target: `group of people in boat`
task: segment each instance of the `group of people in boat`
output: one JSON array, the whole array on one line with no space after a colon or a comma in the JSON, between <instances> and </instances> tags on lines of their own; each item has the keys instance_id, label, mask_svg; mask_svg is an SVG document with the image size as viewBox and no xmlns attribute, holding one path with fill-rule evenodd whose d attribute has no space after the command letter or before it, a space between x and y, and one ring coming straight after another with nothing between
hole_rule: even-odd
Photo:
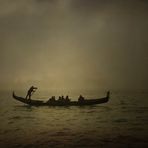
<instances>
[{"instance_id":1,"label":"group of people in boat","mask_svg":"<svg viewBox=\"0 0 148 148\"><path fill-rule=\"evenodd\" d=\"M49 99L47 102L48 103L54 103L56 101L63 103L67 103L70 102L69 96L68 95L64 98L63 94L61 97L60 95L57 101L55 98L55 96L53 96L50 98ZM83 102L84 100L84 98L81 94L78 99L79 102Z\"/></svg>"},{"instance_id":2,"label":"group of people in boat","mask_svg":"<svg viewBox=\"0 0 148 148\"><path fill-rule=\"evenodd\" d=\"M70 102L69 96L68 95L64 98L63 94L61 97L60 95L57 101L55 98L55 96L53 96L50 98L49 99L47 102L48 103L52 103L56 101L65 103L68 102L66 103Z\"/></svg>"},{"instance_id":3,"label":"group of people in boat","mask_svg":"<svg viewBox=\"0 0 148 148\"><path fill-rule=\"evenodd\" d=\"M53 102L57 101L61 102L70 102L69 96L68 95L64 98L63 94L62 96L59 96L58 100L55 99L55 96L53 96L50 98L49 99L47 102L50 103L48 102ZM25 98L30 100L33 93L36 91L37 87L31 86L28 91L26 96L27 97ZM84 100L84 98L81 94L78 99L79 102L83 102Z\"/></svg>"}]
</instances>

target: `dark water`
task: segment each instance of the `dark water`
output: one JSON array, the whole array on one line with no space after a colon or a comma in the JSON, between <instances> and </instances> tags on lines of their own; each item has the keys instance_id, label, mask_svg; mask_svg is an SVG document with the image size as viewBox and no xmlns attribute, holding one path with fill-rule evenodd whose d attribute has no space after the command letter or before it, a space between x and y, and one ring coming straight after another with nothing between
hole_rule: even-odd
<instances>
[{"instance_id":1,"label":"dark water","mask_svg":"<svg viewBox=\"0 0 148 148\"><path fill-rule=\"evenodd\" d=\"M76 107L29 107L22 104L12 99L11 92L0 92L0 99L1 100L0 107L0 147L40 147L75 148L79 148L83 147L90 148L96 147L96 148L100 147L107 148L105 147L123 148L130 147L135 148L139 148L148 147L148 92L144 92L140 91L136 92L122 92L112 91L111 99L107 104L103 104L94 106ZM86 96L105 96L104 92L94 93L89 92ZM43 99L50 93L45 93ZM74 95L71 97L75 97Z\"/></svg>"}]
</instances>

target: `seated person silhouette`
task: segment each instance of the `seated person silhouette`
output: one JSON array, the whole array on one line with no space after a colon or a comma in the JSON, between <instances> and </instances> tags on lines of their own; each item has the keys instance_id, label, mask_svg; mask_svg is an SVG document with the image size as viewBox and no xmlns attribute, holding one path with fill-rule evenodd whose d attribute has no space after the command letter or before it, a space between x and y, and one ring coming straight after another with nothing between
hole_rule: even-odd
<instances>
[{"instance_id":1,"label":"seated person silhouette","mask_svg":"<svg viewBox=\"0 0 148 148\"><path fill-rule=\"evenodd\" d=\"M37 87L31 86L29 89L26 96L26 100L28 98L28 99L31 99L32 94L35 92L35 90L37 89ZM29 98L28 97L29 97Z\"/></svg>"},{"instance_id":2,"label":"seated person silhouette","mask_svg":"<svg viewBox=\"0 0 148 148\"><path fill-rule=\"evenodd\" d=\"M53 96L50 98L49 99L47 102L48 103L57 101L55 100L55 96Z\"/></svg>"},{"instance_id":3,"label":"seated person silhouette","mask_svg":"<svg viewBox=\"0 0 148 148\"><path fill-rule=\"evenodd\" d=\"M79 102L83 102L84 100L84 98L81 94L78 99Z\"/></svg>"},{"instance_id":4,"label":"seated person silhouette","mask_svg":"<svg viewBox=\"0 0 148 148\"><path fill-rule=\"evenodd\" d=\"M50 99L51 102L54 102L55 100L55 96L52 96Z\"/></svg>"},{"instance_id":5,"label":"seated person silhouette","mask_svg":"<svg viewBox=\"0 0 148 148\"><path fill-rule=\"evenodd\" d=\"M65 99L66 102L70 102L70 100L68 96L68 94Z\"/></svg>"},{"instance_id":6,"label":"seated person silhouette","mask_svg":"<svg viewBox=\"0 0 148 148\"><path fill-rule=\"evenodd\" d=\"M60 95L58 100L60 103L64 103L65 101L63 94L61 97Z\"/></svg>"},{"instance_id":7,"label":"seated person silhouette","mask_svg":"<svg viewBox=\"0 0 148 148\"><path fill-rule=\"evenodd\" d=\"M61 100L64 101L64 96L62 94Z\"/></svg>"},{"instance_id":8,"label":"seated person silhouette","mask_svg":"<svg viewBox=\"0 0 148 148\"><path fill-rule=\"evenodd\" d=\"M61 101L62 99L60 95L58 101Z\"/></svg>"}]
</instances>

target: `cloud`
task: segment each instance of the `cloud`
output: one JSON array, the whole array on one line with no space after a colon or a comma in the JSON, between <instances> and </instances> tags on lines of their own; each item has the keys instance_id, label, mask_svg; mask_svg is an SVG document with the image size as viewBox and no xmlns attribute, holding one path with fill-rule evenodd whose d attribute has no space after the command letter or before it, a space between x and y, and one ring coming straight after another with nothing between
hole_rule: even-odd
<instances>
[{"instance_id":1,"label":"cloud","mask_svg":"<svg viewBox=\"0 0 148 148\"><path fill-rule=\"evenodd\" d=\"M0 3L0 58L1 76L0 80L6 87L10 83L9 87L16 86L23 83L25 85L37 82L44 87L65 87L72 86L75 88L89 87L93 88L108 87L120 87L129 88L133 85L136 87L147 87L146 81L148 72L145 68L147 65L147 24L148 26L147 15L148 11L146 2L136 0L134 3L130 1L118 1L114 0L110 1L96 0L92 1L84 0L80 1L76 0L13 0L15 1L8 0L1 0Z\"/></svg>"}]
</instances>

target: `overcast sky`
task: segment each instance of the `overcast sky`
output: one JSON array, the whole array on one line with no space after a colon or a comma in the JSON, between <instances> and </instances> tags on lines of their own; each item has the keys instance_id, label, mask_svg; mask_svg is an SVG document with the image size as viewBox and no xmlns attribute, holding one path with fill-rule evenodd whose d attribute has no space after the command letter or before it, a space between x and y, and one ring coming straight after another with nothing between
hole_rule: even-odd
<instances>
[{"instance_id":1,"label":"overcast sky","mask_svg":"<svg viewBox=\"0 0 148 148\"><path fill-rule=\"evenodd\" d=\"M12 89L21 87L23 89L31 85L35 85L40 88L55 89L74 89L78 88L89 89L148 89L148 0L0 0L0 84L0 88Z\"/></svg>"}]
</instances>

